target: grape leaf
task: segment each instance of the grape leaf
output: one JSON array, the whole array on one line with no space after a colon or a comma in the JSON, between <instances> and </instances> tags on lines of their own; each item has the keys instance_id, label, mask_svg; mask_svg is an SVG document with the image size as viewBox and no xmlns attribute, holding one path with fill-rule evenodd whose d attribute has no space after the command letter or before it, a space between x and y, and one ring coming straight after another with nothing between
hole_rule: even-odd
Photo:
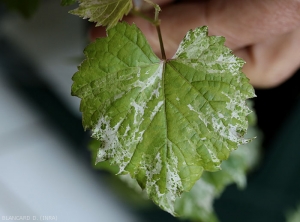
<instances>
[{"instance_id":1,"label":"grape leaf","mask_svg":"<svg viewBox=\"0 0 300 222\"><path fill-rule=\"evenodd\" d=\"M189 191L202 174L203 170L215 171L220 169L220 165L238 145L248 142L244 137L248 126L246 117L251 112L246 105L245 100L254 96L254 90L241 70L244 62L233 55L229 49L224 47L224 37L207 36L207 27L201 27L189 32L181 43L177 52L173 58L165 61L160 59L154 54L142 33L135 25L131 26L125 23L120 23L108 31L108 37L98 39L84 50L87 58L81 65L78 72L73 75L72 94L81 98L81 110L83 114L83 124L85 129L92 129L92 136L102 142L97 158L98 162L108 160L119 167L121 173L128 173L137 180L141 187L145 189L150 198L163 209L174 215L174 201L184 191Z\"/></svg>"},{"instance_id":2,"label":"grape leaf","mask_svg":"<svg viewBox=\"0 0 300 222\"><path fill-rule=\"evenodd\" d=\"M77 0L61 0L61 5L64 6L68 6L73 4L77 2Z\"/></svg>"},{"instance_id":3,"label":"grape leaf","mask_svg":"<svg viewBox=\"0 0 300 222\"><path fill-rule=\"evenodd\" d=\"M96 22L96 26L107 26L107 30L108 29L114 26L118 23L118 21L122 19L124 15L126 15L129 13L133 6L132 0L79 0L80 3L78 8L70 11L71 14L77 15L84 18L84 19L89 18L90 23L91 22Z\"/></svg>"}]
</instances>

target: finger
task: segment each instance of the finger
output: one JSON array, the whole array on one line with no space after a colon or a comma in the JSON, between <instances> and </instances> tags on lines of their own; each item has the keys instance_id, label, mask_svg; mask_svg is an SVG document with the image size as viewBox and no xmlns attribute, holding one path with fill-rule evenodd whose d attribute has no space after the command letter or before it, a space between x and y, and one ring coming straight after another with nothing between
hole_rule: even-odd
<instances>
[{"instance_id":1,"label":"finger","mask_svg":"<svg viewBox=\"0 0 300 222\"><path fill-rule=\"evenodd\" d=\"M292 31L300 25L300 1L294 0L263 0L265 1L257 0L232 0L228 1L220 0L215 0L213 1L208 1L208 4L206 5L207 21L212 31L219 35L220 34L227 38L227 44L230 48L235 49L263 41L271 36L281 35Z\"/></svg>"},{"instance_id":2,"label":"finger","mask_svg":"<svg viewBox=\"0 0 300 222\"><path fill-rule=\"evenodd\" d=\"M101 26L95 27L96 26L92 26L89 31L88 36L88 37L91 42L93 41L97 38L101 37L105 37L106 35L106 28Z\"/></svg>"},{"instance_id":3,"label":"finger","mask_svg":"<svg viewBox=\"0 0 300 222\"><path fill-rule=\"evenodd\" d=\"M211 35L221 35L226 37L226 45L231 48L236 50L236 53L246 60L246 64L244 68L245 74L250 78L250 82L257 88L266 88L276 86L291 76L300 65L297 54L300 50L299 43L300 35L292 32L299 24L299 3L293 1L289 1L290 4L284 5L282 1L247 1L225 0L227 1L212 0L205 2L192 2L184 4L168 6L168 8L163 8L161 15L161 25L167 57L170 58L175 52L179 43L187 31L202 25L208 25ZM159 52L159 46L154 29L139 19L136 22L146 35L155 52Z\"/></svg>"},{"instance_id":4,"label":"finger","mask_svg":"<svg viewBox=\"0 0 300 222\"><path fill-rule=\"evenodd\" d=\"M293 75L300 66L300 59L299 55L300 49L300 29L294 31L274 38L270 38L269 40L262 43L257 44L235 51L236 55L244 59L246 63L243 68L244 72L250 80L252 85L257 88L268 88L277 86Z\"/></svg>"}]
</instances>

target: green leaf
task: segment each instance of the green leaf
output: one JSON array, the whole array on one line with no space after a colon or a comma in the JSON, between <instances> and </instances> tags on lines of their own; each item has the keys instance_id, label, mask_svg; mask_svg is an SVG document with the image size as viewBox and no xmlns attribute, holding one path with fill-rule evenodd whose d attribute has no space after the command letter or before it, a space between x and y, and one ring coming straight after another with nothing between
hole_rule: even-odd
<instances>
[{"instance_id":1,"label":"green leaf","mask_svg":"<svg viewBox=\"0 0 300 222\"><path fill-rule=\"evenodd\" d=\"M80 4L78 8L69 12L73 14L77 15L86 19L88 18L90 22L96 22L96 26L107 26L107 30L108 29L114 26L118 23L118 21L122 19L124 15L126 15L129 13L133 6L132 0L79 0Z\"/></svg>"},{"instance_id":2,"label":"green leaf","mask_svg":"<svg viewBox=\"0 0 300 222\"><path fill-rule=\"evenodd\" d=\"M40 1L41 0L0 0L0 2L3 2L9 9L17 11L22 14L22 16L26 18L30 18L34 13L37 9L39 5Z\"/></svg>"},{"instance_id":3,"label":"green leaf","mask_svg":"<svg viewBox=\"0 0 300 222\"><path fill-rule=\"evenodd\" d=\"M137 180L141 187L145 189L150 198L163 209L174 215L174 201L184 191L189 191L202 174L203 170L215 171L220 169L220 165L238 145L249 142L243 138L248 126L246 118L250 111L244 100L254 96L254 90L241 70L244 62L233 55L229 49L224 47L224 37L207 36L207 27L202 27L188 33L180 45L176 55L170 60L161 60L154 54L142 33L135 25L131 26L125 23L120 23L108 31L108 37L98 39L85 49L86 60L82 63L77 73L73 77L72 95L82 98L80 109L83 114L83 124L85 129L92 129L92 136L102 142L97 158L98 162L108 160L119 167L121 173L128 173Z\"/></svg>"},{"instance_id":4,"label":"green leaf","mask_svg":"<svg viewBox=\"0 0 300 222\"><path fill-rule=\"evenodd\" d=\"M61 5L64 6L68 6L76 3L78 1L76 0L61 0Z\"/></svg>"}]
</instances>

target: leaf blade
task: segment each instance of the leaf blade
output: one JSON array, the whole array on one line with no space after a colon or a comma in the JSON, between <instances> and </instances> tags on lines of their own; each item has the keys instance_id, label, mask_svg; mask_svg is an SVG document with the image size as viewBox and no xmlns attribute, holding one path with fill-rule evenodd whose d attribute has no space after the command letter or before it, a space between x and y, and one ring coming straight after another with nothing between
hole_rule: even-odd
<instances>
[{"instance_id":1,"label":"leaf blade","mask_svg":"<svg viewBox=\"0 0 300 222\"><path fill-rule=\"evenodd\" d=\"M132 0L79 0L79 4L80 3L78 8L70 11L71 14L77 15L85 19L87 19L87 17L90 22L95 22L97 27L98 26L107 26L107 30L114 26L118 23L118 21L122 19L124 15L126 15L129 13L133 6Z\"/></svg>"},{"instance_id":2,"label":"leaf blade","mask_svg":"<svg viewBox=\"0 0 300 222\"><path fill-rule=\"evenodd\" d=\"M180 46L182 50L171 60L162 61L156 57L143 35L135 25L131 26L125 23L121 23L108 31L108 37L97 40L85 49L85 53L87 58L81 65L78 72L73 77L72 95L82 98L81 107L83 114L83 124L85 128L92 129L92 136L102 142L102 147L98 150L97 161L109 160L111 164L119 166L120 173L129 173L147 193L150 198L163 209L174 215L174 204L177 197L184 191L189 191L201 175L204 170L215 171L220 169L220 165L238 145L247 142L243 137L247 127L246 116L250 113L244 101L255 94L240 70L242 62L232 55L230 50L224 47L222 38L212 37L207 37L207 29L201 28L189 32L196 40L203 37L208 53L204 52L207 56L202 58L208 59L207 64L211 63L210 70L217 66L213 73L207 74L206 66L201 63L201 47L191 53L189 48L197 48L197 41L188 42L184 40ZM232 70L224 72L215 61L214 54L221 55L230 60L234 59L234 65L225 63ZM240 86L241 78L250 90L244 92ZM239 109L238 117L231 118L234 109Z\"/></svg>"}]
</instances>

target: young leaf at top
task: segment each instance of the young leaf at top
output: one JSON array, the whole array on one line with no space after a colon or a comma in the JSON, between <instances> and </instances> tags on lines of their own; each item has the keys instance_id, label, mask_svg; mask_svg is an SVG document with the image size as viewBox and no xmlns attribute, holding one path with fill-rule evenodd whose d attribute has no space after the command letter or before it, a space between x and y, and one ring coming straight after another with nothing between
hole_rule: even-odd
<instances>
[{"instance_id":1,"label":"young leaf at top","mask_svg":"<svg viewBox=\"0 0 300 222\"><path fill-rule=\"evenodd\" d=\"M189 32L181 43L175 56L169 60L161 60L154 54L142 33L135 25L129 25L125 23L120 23L110 30L107 37L98 39L85 49L86 60L81 64L78 72L73 76L72 95L82 98L80 108L83 114L83 124L85 129L92 129L92 136L102 142L97 157L98 162L107 160L119 167L120 173L128 173L135 178L151 199L163 209L174 215L174 201L184 191L189 191L202 174L203 170L210 171L220 170L221 161L227 159L231 151L239 145L248 142L243 137L247 129L247 116L250 112L244 100L254 96L254 90L241 70L244 62L233 55L229 49L224 47L224 37L207 36L207 27L202 27Z\"/></svg>"},{"instance_id":2,"label":"young leaf at top","mask_svg":"<svg viewBox=\"0 0 300 222\"><path fill-rule=\"evenodd\" d=\"M118 21L122 19L124 15L126 15L129 13L133 6L132 0L79 0L80 3L78 8L69 12L73 14L77 15L84 18L84 19L89 18L90 23L91 22L96 22L96 26L107 26L107 30L108 29L114 26L118 23Z\"/></svg>"}]
</instances>

